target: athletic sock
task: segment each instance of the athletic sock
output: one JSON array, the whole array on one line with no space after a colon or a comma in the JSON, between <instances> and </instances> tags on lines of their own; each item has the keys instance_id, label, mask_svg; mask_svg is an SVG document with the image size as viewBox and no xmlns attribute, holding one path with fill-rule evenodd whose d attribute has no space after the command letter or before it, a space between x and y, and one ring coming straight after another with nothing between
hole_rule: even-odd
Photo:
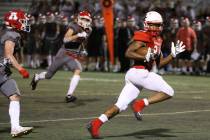
<instances>
[{"instance_id":1,"label":"athletic sock","mask_svg":"<svg viewBox=\"0 0 210 140\"><path fill-rule=\"evenodd\" d=\"M104 114L102 114L98 119L101 120L104 124L107 120L108 122L108 117Z\"/></svg>"},{"instance_id":2,"label":"athletic sock","mask_svg":"<svg viewBox=\"0 0 210 140\"><path fill-rule=\"evenodd\" d=\"M36 81L46 79L45 76L47 72L42 72L40 73L35 75L35 79Z\"/></svg>"},{"instance_id":3,"label":"athletic sock","mask_svg":"<svg viewBox=\"0 0 210 140\"><path fill-rule=\"evenodd\" d=\"M20 127L19 121L20 113L20 105L19 101L10 101L9 110L10 119L11 125L11 129L16 129L16 128Z\"/></svg>"},{"instance_id":4,"label":"athletic sock","mask_svg":"<svg viewBox=\"0 0 210 140\"><path fill-rule=\"evenodd\" d=\"M67 94L68 95L72 95L74 92L79 82L80 78L80 76L78 75L74 75L71 80Z\"/></svg>"},{"instance_id":5,"label":"athletic sock","mask_svg":"<svg viewBox=\"0 0 210 140\"><path fill-rule=\"evenodd\" d=\"M143 99L145 106L148 106L149 104L149 102L147 98L145 98Z\"/></svg>"}]
</instances>

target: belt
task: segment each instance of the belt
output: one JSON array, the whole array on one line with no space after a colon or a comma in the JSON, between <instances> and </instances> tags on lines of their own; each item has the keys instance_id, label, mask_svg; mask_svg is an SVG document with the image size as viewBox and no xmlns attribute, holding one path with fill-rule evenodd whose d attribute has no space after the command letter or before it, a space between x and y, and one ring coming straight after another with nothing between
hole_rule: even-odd
<instances>
[{"instance_id":1,"label":"belt","mask_svg":"<svg viewBox=\"0 0 210 140\"><path fill-rule=\"evenodd\" d=\"M133 66L133 68L140 69L145 69L145 66L139 65L141 66Z\"/></svg>"}]
</instances>

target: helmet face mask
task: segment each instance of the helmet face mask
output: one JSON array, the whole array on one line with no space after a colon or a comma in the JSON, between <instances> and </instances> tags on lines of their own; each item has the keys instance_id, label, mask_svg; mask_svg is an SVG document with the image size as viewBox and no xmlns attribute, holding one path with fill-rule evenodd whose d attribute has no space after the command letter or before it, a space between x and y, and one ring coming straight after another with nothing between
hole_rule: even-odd
<instances>
[{"instance_id":1,"label":"helmet face mask","mask_svg":"<svg viewBox=\"0 0 210 140\"><path fill-rule=\"evenodd\" d=\"M21 30L26 32L30 32L31 28L30 29L29 19L20 19L21 24L22 22Z\"/></svg>"},{"instance_id":2,"label":"helmet face mask","mask_svg":"<svg viewBox=\"0 0 210 140\"><path fill-rule=\"evenodd\" d=\"M29 20L26 15L25 12L24 12L20 10L12 10L14 11L10 11L4 15L4 19L6 27L11 28L22 31L29 32L30 32L30 27Z\"/></svg>"},{"instance_id":3,"label":"helmet face mask","mask_svg":"<svg viewBox=\"0 0 210 140\"><path fill-rule=\"evenodd\" d=\"M163 21L162 17L159 13L154 11L151 11L147 13L144 21L144 30L151 32L152 35L156 36L160 34L160 33L163 29Z\"/></svg>"}]
</instances>

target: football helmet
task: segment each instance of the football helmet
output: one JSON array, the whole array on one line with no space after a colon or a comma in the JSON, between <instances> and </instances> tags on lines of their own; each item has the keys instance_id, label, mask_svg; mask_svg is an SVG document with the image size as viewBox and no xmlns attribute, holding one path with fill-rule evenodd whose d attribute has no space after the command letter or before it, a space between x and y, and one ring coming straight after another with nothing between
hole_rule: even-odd
<instances>
[{"instance_id":1,"label":"football helmet","mask_svg":"<svg viewBox=\"0 0 210 140\"><path fill-rule=\"evenodd\" d=\"M79 13L77 19L77 24L83 28L85 29L89 29L90 28L92 24L92 20L91 15L88 11L83 11Z\"/></svg>"},{"instance_id":2,"label":"football helmet","mask_svg":"<svg viewBox=\"0 0 210 140\"><path fill-rule=\"evenodd\" d=\"M63 25L68 25L68 17L63 15L61 16L60 17Z\"/></svg>"},{"instance_id":3,"label":"football helmet","mask_svg":"<svg viewBox=\"0 0 210 140\"><path fill-rule=\"evenodd\" d=\"M47 22L46 15L40 14L39 13L38 19L39 23L45 24Z\"/></svg>"},{"instance_id":4,"label":"football helmet","mask_svg":"<svg viewBox=\"0 0 210 140\"><path fill-rule=\"evenodd\" d=\"M158 12L154 11L149 11L151 12L147 12L144 20L144 30L151 32L151 34L155 36L158 35L160 35L158 34L162 31L163 27L163 21L162 17Z\"/></svg>"},{"instance_id":5,"label":"football helmet","mask_svg":"<svg viewBox=\"0 0 210 140\"><path fill-rule=\"evenodd\" d=\"M55 17L54 13L51 12L47 12L46 15L47 22L50 23L55 22Z\"/></svg>"},{"instance_id":6,"label":"football helmet","mask_svg":"<svg viewBox=\"0 0 210 140\"><path fill-rule=\"evenodd\" d=\"M193 22L193 26L192 27L197 31L201 31L202 29L202 23L200 21L196 20L194 21Z\"/></svg>"},{"instance_id":7,"label":"football helmet","mask_svg":"<svg viewBox=\"0 0 210 140\"><path fill-rule=\"evenodd\" d=\"M4 18L4 22L7 28L11 28L22 31L30 32L30 26L28 17L27 17L25 12L21 10L13 10L11 11L10 11L6 13L5 12Z\"/></svg>"},{"instance_id":8,"label":"football helmet","mask_svg":"<svg viewBox=\"0 0 210 140\"><path fill-rule=\"evenodd\" d=\"M136 24L135 18L133 16L129 16L128 15L127 20L128 25L133 26L137 25Z\"/></svg>"}]
</instances>

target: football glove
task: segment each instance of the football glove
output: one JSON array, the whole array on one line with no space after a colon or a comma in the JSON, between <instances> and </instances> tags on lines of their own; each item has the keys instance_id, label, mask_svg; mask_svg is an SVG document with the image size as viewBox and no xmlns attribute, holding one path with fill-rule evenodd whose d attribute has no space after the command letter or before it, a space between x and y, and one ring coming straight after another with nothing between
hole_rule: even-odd
<instances>
[{"instance_id":1,"label":"football glove","mask_svg":"<svg viewBox=\"0 0 210 140\"><path fill-rule=\"evenodd\" d=\"M85 49L80 52L80 56L85 57L88 55L87 51Z\"/></svg>"},{"instance_id":2,"label":"football glove","mask_svg":"<svg viewBox=\"0 0 210 140\"><path fill-rule=\"evenodd\" d=\"M171 54L173 57L174 58L179 54L183 52L184 50L185 52L185 45L183 45L183 42L179 40L178 40L176 44L173 43L175 42L172 42L171 47Z\"/></svg>"},{"instance_id":3,"label":"football glove","mask_svg":"<svg viewBox=\"0 0 210 140\"><path fill-rule=\"evenodd\" d=\"M80 33L77 33L77 36L83 38L87 38L88 34L84 31Z\"/></svg>"},{"instance_id":4,"label":"football glove","mask_svg":"<svg viewBox=\"0 0 210 140\"><path fill-rule=\"evenodd\" d=\"M19 72L22 76L24 78L29 78L29 73L26 69L22 68L19 70Z\"/></svg>"},{"instance_id":5,"label":"football glove","mask_svg":"<svg viewBox=\"0 0 210 140\"><path fill-rule=\"evenodd\" d=\"M151 60L155 58L155 53L153 49L149 48L148 49L147 54L145 56L145 62L149 62Z\"/></svg>"}]
</instances>

